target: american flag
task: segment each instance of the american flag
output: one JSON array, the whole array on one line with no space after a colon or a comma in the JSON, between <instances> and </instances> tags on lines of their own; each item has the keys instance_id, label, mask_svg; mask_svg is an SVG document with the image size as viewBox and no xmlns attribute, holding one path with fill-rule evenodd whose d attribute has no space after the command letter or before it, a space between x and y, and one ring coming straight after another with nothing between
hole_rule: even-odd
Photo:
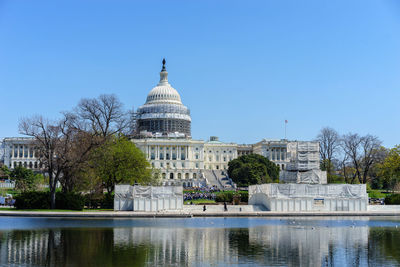
<instances>
[{"instance_id":1,"label":"american flag","mask_svg":"<svg viewBox=\"0 0 400 267\"><path fill-rule=\"evenodd\" d=\"M285 123L288 123L288 120L285 120Z\"/></svg>"}]
</instances>

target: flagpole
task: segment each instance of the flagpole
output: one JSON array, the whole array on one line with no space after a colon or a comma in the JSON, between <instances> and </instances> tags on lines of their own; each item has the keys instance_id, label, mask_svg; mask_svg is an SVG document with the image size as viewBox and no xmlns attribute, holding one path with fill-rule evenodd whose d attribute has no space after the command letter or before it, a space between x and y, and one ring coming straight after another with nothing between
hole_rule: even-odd
<instances>
[{"instance_id":1,"label":"flagpole","mask_svg":"<svg viewBox=\"0 0 400 267\"><path fill-rule=\"evenodd\" d=\"M285 120L285 141L287 138L287 122L289 121Z\"/></svg>"}]
</instances>

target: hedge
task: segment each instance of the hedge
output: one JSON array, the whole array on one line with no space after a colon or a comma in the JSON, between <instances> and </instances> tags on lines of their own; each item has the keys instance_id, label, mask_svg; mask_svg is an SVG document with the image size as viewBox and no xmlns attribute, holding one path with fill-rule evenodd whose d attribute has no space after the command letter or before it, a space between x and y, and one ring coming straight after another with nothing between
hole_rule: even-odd
<instances>
[{"instance_id":1,"label":"hedge","mask_svg":"<svg viewBox=\"0 0 400 267\"><path fill-rule=\"evenodd\" d=\"M222 192L218 194L217 194L216 198L216 202L232 202L233 200L233 193L231 192Z\"/></svg>"},{"instance_id":2,"label":"hedge","mask_svg":"<svg viewBox=\"0 0 400 267\"><path fill-rule=\"evenodd\" d=\"M248 192L246 191L242 192L239 192L241 196L241 200L239 201L244 202L248 202Z\"/></svg>"},{"instance_id":3,"label":"hedge","mask_svg":"<svg viewBox=\"0 0 400 267\"><path fill-rule=\"evenodd\" d=\"M87 208L91 209L95 209L99 208L104 209L113 209L114 203L114 196L113 194L109 195L108 193L104 194L88 194L84 196L84 204Z\"/></svg>"},{"instance_id":4,"label":"hedge","mask_svg":"<svg viewBox=\"0 0 400 267\"><path fill-rule=\"evenodd\" d=\"M18 209L50 209L50 196L49 192L43 192L34 191L30 192L24 192L17 195L15 197L16 202L15 203L15 208Z\"/></svg>"},{"instance_id":5,"label":"hedge","mask_svg":"<svg viewBox=\"0 0 400 267\"><path fill-rule=\"evenodd\" d=\"M50 192L32 191L30 192L23 192L17 195L15 198L16 201L15 204L16 209L50 209ZM56 209L82 210L84 206L84 200L82 195L78 193L68 193L56 192Z\"/></svg>"},{"instance_id":6,"label":"hedge","mask_svg":"<svg viewBox=\"0 0 400 267\"><path fill-rule=\"evenodd\" d=\"M396 205L400 204L400 194L392 194L385 197L385 204L390 205Z\"/></svg>"}]
</instances>

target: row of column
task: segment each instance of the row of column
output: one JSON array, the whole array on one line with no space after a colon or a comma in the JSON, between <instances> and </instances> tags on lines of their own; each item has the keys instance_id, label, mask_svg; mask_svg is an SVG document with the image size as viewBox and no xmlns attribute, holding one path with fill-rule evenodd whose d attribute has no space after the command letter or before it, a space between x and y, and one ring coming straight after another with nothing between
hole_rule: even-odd
<instances>
[{"instance_id":1,"label":"row of column","mask_svg":"<svg viewBox=\"0 0 400 267\"><path fill-rule=\"evenodd\" d=\"M287 152L285 148L270 148L270 159L273 160L280 160L282 161L286 159L287 157Z\"/></svg>"},{"instance_id":2,"label":"row of column","mask_svg":"<svg viewBox=\"0 0 400 267\"><path fill-rule=\"evenodd\" d=\"M189 151L188 146L161 146L164 148L161 150L159 145L156 146L147 146L147 155L149 160L151 160L152 152L153 154L154 152L155 160L160 160L160 153L163 153L163 160L167 160L166 155L168 152L169 156L169 160L172 160L172 157L173 153L176 153L176 160L181 160L182 151L183 151L185 156L184 159L185 160L189 159ZM152 147L156 147L153 151ZM175 148L175 150L172 149ZM183 150L181 149L184 148Z\"/></svg>"},{"instance_id":3,"label":"row of column","mask_svg":"<svg viewBox=\"0 0 400 267\"><path fill-rule=\"evenodd\" d=\"M16 145L12 146L12 157L15 158L34 158L36 157L36 153L34 147L25 145L21 145L15 146ZM22 152L22 156L20 156L21 153L19 152Z\"/></svg>"}]
</instances>

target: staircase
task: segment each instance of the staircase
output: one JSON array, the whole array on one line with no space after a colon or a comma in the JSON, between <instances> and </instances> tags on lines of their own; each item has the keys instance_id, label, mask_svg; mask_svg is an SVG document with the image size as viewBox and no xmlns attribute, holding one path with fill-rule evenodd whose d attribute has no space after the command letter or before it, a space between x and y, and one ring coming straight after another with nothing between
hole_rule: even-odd
<instances>
[{"instance_id":1,"label":"staircase","mask_svg":"<svg viewBox=\"0 0 400 267\"><path fill-rule=\"evenodd\" d=\"M210 186L216 186L220 189L223 189L232 188L232 185L230 180L227 176L227 171L217 170L204 170L204 175L207 179L209 187Z\"/></svg>"}]
</instances>

